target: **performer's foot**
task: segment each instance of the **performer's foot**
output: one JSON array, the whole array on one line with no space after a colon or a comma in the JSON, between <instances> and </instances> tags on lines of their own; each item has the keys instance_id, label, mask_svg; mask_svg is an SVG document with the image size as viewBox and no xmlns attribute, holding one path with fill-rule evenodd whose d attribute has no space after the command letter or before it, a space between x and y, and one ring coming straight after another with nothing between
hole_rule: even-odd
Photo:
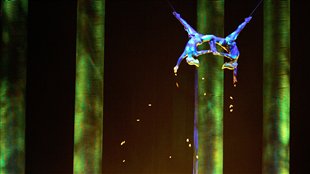
<instances>
[{"instance_id":1,"label":"performer's foot","mask_svg":"<svg viewBox=\"0 0 310 174\"><path fill-rule=\"evenodd\" d=\"M190 57L186 58L186 60L189 65L196 65L194 66L199 67L199 60L198 59L190 58L188 58Z\"/></svg>"},{"instance_id":2,"label":"performer's foot","mask_svg":"<svg viewBox=\"0 0 310 174\"><path fill-rule=\"evenodd\" d=\"M178 18L180 17L180 14L176 12L173 12L173 15Z\"/></svg>"},{"instance_id":3,"label":"performer's foot","mask_svg":"<svg viewBox=\"0 0 310 174\"><path fill-rule=\"evenodd\" d=\"M245 22L249 23L252 18L252 16L248 16L250 17L245 18Z\"/></svg>"},{"instance_id":4,"label":"performer's foot","mask_svg":"<svg viewBox=\"0 0 310 174\"><path fill-rule=\"evenodd\" d=\"M237 68L238 64L236 61L233 61L229 62L225 62L222 67L222 69L226 69L233 70L236 68Z\"/></svg>"}]
</instances>

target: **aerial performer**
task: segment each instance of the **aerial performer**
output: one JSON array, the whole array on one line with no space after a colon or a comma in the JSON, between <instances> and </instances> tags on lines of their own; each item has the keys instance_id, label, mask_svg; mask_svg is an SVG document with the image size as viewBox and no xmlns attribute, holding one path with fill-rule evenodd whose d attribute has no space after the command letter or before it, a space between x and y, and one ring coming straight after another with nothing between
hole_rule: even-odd
<instances>
[{"instance_id":1,"label":"aerial performer","mask_svg":"<svg viewBox=\"0 0 310 174\"><path fill-rule=\"evenodd\" d=\"M189 37L189 41L187 43L183 52L179 58L174 68L174 73L177 74L178 69L181 62L185 57L187 62L190 65L194 65L199 68L199 60L194 58L204 54L211 53L215 55L223 56L230 59L230 61L223 64L222 69L228 69L234 71L234 82L236 82L237 68L238 63L237 63L240 53L236 44L236 40L239 34L246 25L253 18L250 16L245 18L244 22L239 25L236 30L224 38L209 34L204 35L199 33L190 26L178 13L174 11L173 14L181 23L184 27L185 31L187 31ZM210 50L197 50L197 46L208 41L210 46ZM218 45L222 48L224 52L217 51L216 45Z\"/></svg>"},{"instance_id":2,"label":"aerial performer","mask_svg":"<svg viewBox=\"0 0 310 174\"><path fill-rule=\"evenodd\" d=\"M213 51L213 54L223 56L229 59L230 59L230 61L223 64L222 69L228 69L233 71L233 79L234 85L237 81L237 69L238 63L237 63L240 53L237 46L236 40L239 34L246 25L252 18L250 15L249 17L245 18L244 22L243 22L238 26L236 30L224 38L214 36L212 39L212 42L209 42L211 49L217 51ZM216 48L215 44L220 46L224 51L225 52L220 52L216 50Z\"/></svg>"},{"instance_id":3,"label":"aerial performer","mask_svg":"<svg viewBox=\"0 0 310 174\"><path fill-rule=\"evenodd\" d=\"M261 0L249 16L245 18L243 22L230 34L224 38L215 36L216 35L208 34L204 35L196 31L182 18L181 18L180 14L176 12L172 6L170 5L173 9L173 14L180 22L184 27L185 31L188 33L189 39L187 43L183 52L179 58L174 68L174 72L176 76L180 64L185 57L187 62L190 65L194 65L199 68L199 60L194 58L204 54L211 53L217 56L222 56L228 58L230 61L224 63L221 69L228 69L233 71L233 79L234 85L237 81L237 72L238 60L240 53L237 46L236 40L241 31L243 30L247 23L249 23L252 18L253 13L260 4L263 1ZM197 50L198 45L205 43L205 42L209 43L210 50ZM216 44L221 48L221 51L217 50Z\"/></svg>"},{"instance_id":4,"label":"aerial performer","mask_svg":"<svg viewBox=\"0 0 310 174\"><path fill-rule=\"evenodd\" d=\"M174 10L173 14L180 22L184 27L185 30L188 34L189 40L187 43L183 52L179 58L176 65L175 64L174 71L175 75L176 75L180 64L185 57L187 62L190 65L194 65L197 67L199 67L199 60L194 58L201 55L209 53L212 53L212 50L202 50L198 51L197 48L197 46L203 44L201 43L207 42L214 38L216 36L210 35L204 35L199 33L195 30L182 18L181 18L180 14L175 11Z\"/></svg>"}]
</instances>

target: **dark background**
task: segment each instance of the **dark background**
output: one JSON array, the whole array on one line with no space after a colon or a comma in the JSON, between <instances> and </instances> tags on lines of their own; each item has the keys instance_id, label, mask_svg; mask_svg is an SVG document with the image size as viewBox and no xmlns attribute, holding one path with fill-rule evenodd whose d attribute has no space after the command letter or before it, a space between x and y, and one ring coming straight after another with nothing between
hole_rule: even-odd
<instances>
[{"instance_id":1,"label":"dark background","mask_svg":"<svg viewBox=\"0 0 310 174\"><path fill-rule=\"evenodd\" d=\"M194 76L195 68L182 63L178 78L174 76L172 70L187 41L187 35L180 23L173 16L166 0L133 1L119 0L106 0L104 103L103 173L120 173L124 172L143 173L173 173L192 173L192 150L188 148L185 139L192 136L193 126ZM75 0L59 1L41 1L29 0L28 37L27 89L26 94L26 173L72 173L73 167L75 68L76 10L77 4ZM262 5L255 12L253 19L239 36L237 42L240 50L238 87L232 88L230 71L225 72L224 152L224 173L261 173L262 133L262 50L263 18ZM309 36L305 27L308 5L291 3L291 133L290 166L291 173L302 173L308 170L306 156L309 146L307 142L308 100L308 86L307 40ZM225 34L231 33L256 6L256 1L245 2L241 0L225 2ZM192 26L196 26L196 2L187 0L180 2L171 1L176 9ZM234 96L234 112L230 113L227 108L231 102L228 98ZM119 143L126 139L126 146L120 148ZM180 84L180 88L174 87L177 80ZM141 121L135 122L138 117Z\"/></svg>"}]
</instances>

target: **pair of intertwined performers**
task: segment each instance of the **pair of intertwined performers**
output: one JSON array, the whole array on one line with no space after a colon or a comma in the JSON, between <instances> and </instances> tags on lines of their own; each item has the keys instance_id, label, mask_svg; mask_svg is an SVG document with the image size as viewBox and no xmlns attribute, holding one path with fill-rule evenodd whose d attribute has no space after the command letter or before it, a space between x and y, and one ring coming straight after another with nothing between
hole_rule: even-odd
<instances>
[{"instance_id":1,"label":"pair of intertwined performers","mask_svg":"<svg viewBox=\"0 0 310 174\"><path fill-rule=\"evenodd\" d=\"M179 58L176 65L174 66L174 72L176 76L180 64L184 57L189 65L194 65L199 68L199 60L194 58L204 54L211 53L214 55L223 56L230 59L230 61L223 64L222 69L226 69L233 70L234 77L232 82L237 83L237 68L238 64L237 62L240 54L236 43L236 40L239 34L246 25L252 18L251 16L247 17L237 28L236 30L224 38L213 35L206 34L206 35L201 34L196 31L182 18L181 18L180 14L175 11L174 10L173 14L181 23L184 27L187 32L189 37L189 41L187 43L183 52ZM205 42L209 43L210 50L198 50L197 47ZM218 51L216 45L220 46L222 48L221 51Z\"/></svg>"}]
</instances>

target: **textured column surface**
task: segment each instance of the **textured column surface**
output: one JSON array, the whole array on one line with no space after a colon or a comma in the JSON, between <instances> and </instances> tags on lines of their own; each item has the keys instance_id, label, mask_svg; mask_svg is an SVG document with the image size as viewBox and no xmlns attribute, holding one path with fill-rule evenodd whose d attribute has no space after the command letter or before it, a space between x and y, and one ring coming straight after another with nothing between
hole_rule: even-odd
<instances>
[{"instance_id":1,"label":"textured column surface","mask_svg":"<svg viewBox=\"0 0 310 174\"><path fill-rule=\"evenodd\" d=\"M0 60L0 174L11 174L16 173L21 174L25 172L25 97L26 75L27 38L27 24L28 4L28 0L17 0L13 1L1 1L1 29Z\"/></svg>"},{"instance_id":2,"label":"textured column surface","mask_svg":"<svg viewBox=\"0 0 310 174\"><path fill-rule=\"evenodd\" d=\"M199 57L200 65L196 79L196 103L194 129L194 134L195 146L193 159L194 165L193 173L197 174L210 173L222 173L223 169L223 105L224 73L221 67L224 62L222 58L210 54ZM197 31L203 34L213 34L222 37L224 36L224 0L198 0L197 9L198 20L197 21ZM205 48L209 49L209 45Z\"/></svg>"},{"instance_id":3,"label":"textured column surface","mask_svg":"<svg viewBox=\"0 0 310 174\"><path fill-rule=\"evenodd\" d=\"M76 85L75 108L74 148L74 173L79 174L89 173L94 174L99 174L102 170L101 166L102 156L102 141L103 131L102 127L103 123L103 79L104 57L104 26L105 4L105 0L78 0L77 21L76 65Z\"/></svg>"},{"instance_id":4,"label":"textured column surface","mask_svg":"<svg viewBox=\"0 0 310 174\"><path fill-rule=\"evenodd\" d=\"M263 105L264 109L263 144L263 173L275 173L284 174L289 173L289 152L290 130L290 0L266 0L264 3L264 71L263 88L264 92Z\"/></svg>"}]
</instances>

